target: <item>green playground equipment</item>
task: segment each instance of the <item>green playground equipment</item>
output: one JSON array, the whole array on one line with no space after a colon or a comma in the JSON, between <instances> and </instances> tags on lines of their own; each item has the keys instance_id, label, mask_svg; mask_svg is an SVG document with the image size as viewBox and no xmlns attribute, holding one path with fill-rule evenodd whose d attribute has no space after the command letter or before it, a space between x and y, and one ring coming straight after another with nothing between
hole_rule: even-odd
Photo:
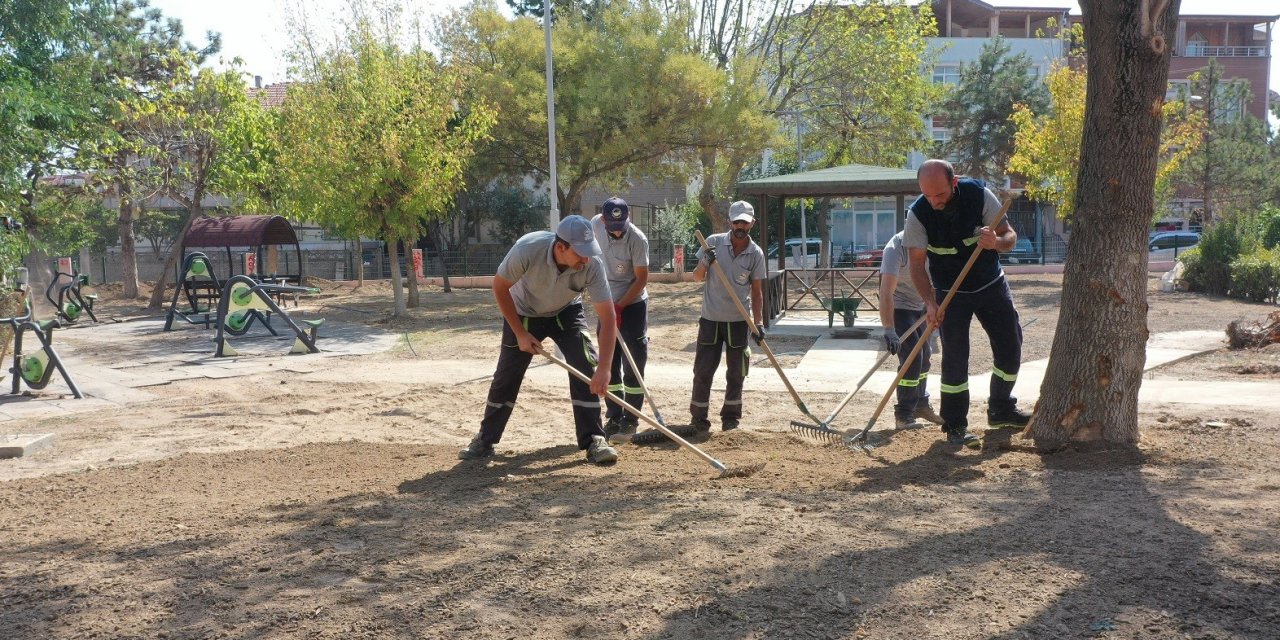
<instances>
[{"instance_id":1,"label":"green playground equipment","mask_svg":"<svg viewBox=\"0 0 1280 640\"><path fill-rule=\"evenodd\" d=\"M208 329L221 293L222 283L217 277L208 256L201 252L193 252L185 257L179 273L179 277L166 316L164 331L172 331L175 319L180 318L190 324L202 324L204 328ZM192 316L204 316L199 319Z\"/></svg>"},{"instance_id":2,"label":"green playground equipment","mask_svg":"<svg viewBox=\"0 0 1280 640\"><path fill-rule=\"evenodd\" d=\"M295 332L296 338L290 353L319 353L316 343L318 330L325 320L295 320L274 301L273 297L289 293L318 293L320 289L282 284L262 283L244 275L236 275L227 280L220 293L216 318L217 334L215 338L216 348L214 355L219 358L239 355L226 338L227 334L237 336L245 333L254 320L260 320L275 335L279 334L269 325L269 318L273 315L279 317Z\"/></svg>"},{"instance_id":3,"label":"green playground equipment","mask_svg":"<svg viewBox=\"0 0 1280 640\"><path fill-rule=\"evenodd\" d=\"M27 269L19 268L17 280L17 291L21 292L25 313L21 316L0 319L0 323L12 326L14 333L14 345L13 366L8 370L13 376L11 393L18 394L22 383L35 390L44 389L51 379L54 369L59 372L75 398L80 399L84 397L52 345L53 331L62 326L62 321L56 318L45 321L34 321L27 283ZM33 352L24 353L24 338L27 333L34 334L41 346Z\"/></svg>"},{"instance_id":4,"label":"green playground equipment","mask_svg":"<svg viewBox=\"0 0 1280 640\"><path fill-rule=\"evenodd\" d=\"M83 290L89 283L89 278L75 270L70 274L58 271L55 267L53 276L45 292L46 297L53 306L59 318L69 323L73 323L79 320L82 313L86 313L94 323L98 321L92 309L98 296L90 291ZM54 292L55 288L57 293L55 298Z\"/></svg>"}]
</instances>

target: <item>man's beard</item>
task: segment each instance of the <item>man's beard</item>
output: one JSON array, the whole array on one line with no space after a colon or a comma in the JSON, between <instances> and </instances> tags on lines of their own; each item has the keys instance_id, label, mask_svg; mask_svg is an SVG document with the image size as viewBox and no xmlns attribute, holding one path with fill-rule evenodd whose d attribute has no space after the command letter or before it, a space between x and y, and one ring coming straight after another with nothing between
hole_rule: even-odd
<instances>
[{"instance_id":1,"label":"man's beard","mask_svg":"<svg viewBox=\"0 0 1280 640\"><path fill-rule=\"evenodd\" d=\"M741 229L736 229L732 231L732 235L734 239L741 240L747 238L748 234L747 230Z\"/></svg>"}]
</instances>

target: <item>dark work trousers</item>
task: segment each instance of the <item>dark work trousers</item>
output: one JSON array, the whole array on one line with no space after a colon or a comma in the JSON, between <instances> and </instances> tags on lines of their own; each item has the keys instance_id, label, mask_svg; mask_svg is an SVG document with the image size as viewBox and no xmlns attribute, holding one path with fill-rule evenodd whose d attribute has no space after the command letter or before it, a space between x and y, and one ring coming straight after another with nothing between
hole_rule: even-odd
<instances>
[{"instance_id":1,"label":"dark work trousers","mask_svg":"<svg viewBox=\"0 0 1280 640\"><path fill-rule=\"evenodd\" d=\"M623 308L619 334L629 350L639 371L633 371L620 347L614 349L609 390L636 409L641 411L645 399L644 390L639 381L643 377L647 359L648 347L647 326L647 300L639 300ZM610 419L624 419L635 422L636 418L613 402L607 402L606 417Z\"/></svg>"},{"instance_id":2,"label":"dark work trousers","mask_svg":"<svg viewBox=\"0 0 1280 640\"><path fill-rule=\"evenodd\" d=\"M931 346L926 342L900 381L896 390L897 402L895 409L895 417L909 421L913 418L916 407L929 405L929 397L926 385L931 359ZM905 333L926 313L922 310L894 309L895 330L902 341L897 353L900 370L924 333L925 327L923 323L910 334Z\"/></svg>"},{"instance_id":3,"label":"dark work trousers","mask_svg":"<svg viewBox=\"0 0 1280 640\"><path fill-rule=\"evenodd\" d=\"M966 427L969 401L968 368L970 343L969 332L972 317L976 317L989 338L993 356L993 370L991 378L989 407L993 409L1004 409L1016 403L1016 399L1011 394L1020 367L1022 336L1018 313L1015 309L1007 281L1003 278L980 291L973 293L957 292L946 310L941 325L942 341L941 416L948 427ZM945 297L945 293L939 289L936 293L939 304Z\"/></svg>"},{"instance_id":4,"label":"dark work trousers","mask_svg":"<svg viewBox=\"0 0 1280 640\"><path fill-rule=\"evenodd\" d=\"M523 379L533 355L520 350L514 332L504 320L500 355L487 397L485 412L481 424L480 435L484 442L493 445L499 442L514 408ZM598 357L589 337L581 304L571 304L554 317L521 317L524 327L539 340L550 337L561 350L568 364L588 377L593 376ZM600 398L591 393L588 385L569 375L569 386L579 449L587 449L595 435L604 436L600 415Z\"/></svg>"},{"instance_id":5,"label":"dark work trousers","mask_svg":"<svg viewBox=\"0 0 1280 640\"><path fill-rule=\"evenodd\" d=\"M726 390L720 416L722 421L740 421L742 414L742 394L743 382L749 371L750 350L748 344L748 330L746 321L726 322L714 322L700 317L694 368L694 377L690 413L695 422L708 421L710 391L715 372L719 365L723 348L727 355L726 378Z\"/></svg>"}]
</instances>

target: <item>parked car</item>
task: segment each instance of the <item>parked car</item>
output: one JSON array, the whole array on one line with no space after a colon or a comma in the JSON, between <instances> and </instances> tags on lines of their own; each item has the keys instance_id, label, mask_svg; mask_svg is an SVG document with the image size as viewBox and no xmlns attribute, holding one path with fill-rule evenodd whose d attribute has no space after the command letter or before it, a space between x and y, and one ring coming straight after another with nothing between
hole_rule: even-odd
<instances>
[{"instance_id":1,"label":"parked car","mask_svg":"<svg viewBox=\"0 0 1280 640\"><path fill-rule=\"evenodd\" d=\"M882 261L883 249L868 249L866 250L860 250L855 252L851 263L852 267L875 268L879 268Z\"/></svg>"},{"instance_id":2,"label":"parked car","mask_svg":"<svg viewBox=\"0 0 1280 640\"><path fill-rule=\"evenodd\" d=\"M1185 231L1179 231L1177 232L1169 232L1157 233L1149 238L1149 250L1153 251L1169 249L1186 248L1194 246L1199 242L1200 234L1195 232Z\"/></svg>"},{"instance_id":3,"label":"parked car","mask_svg":"<svg viewBox=\"0 0 1280 640\"><path fill-rule=\"evenodd\" d=\"M1018 237L1014 247L1011 251L1000 254L1000 259L1002 263L1009 264L1036 264L1040 262L1040 255L1035 249L1029 238Z\"/></svg>"},{"instance_id":4,"label":"parked car","mask_svg":"<svg viewBox=\"0 0 1280 640\"><path fill-rule=\"evenodd\" d=\"M820 238L808 238L806 242L800 238L794 238L786 240L786 268L814 268L818 266L822 242ZM777 264L778 252L778 244L770 245L767 255L770 268ZM833 261L839 261L841 254L837 253L835 247L831 246L829 255ZM805 265L801 264L801 245L805 246Z\"/></svg>"}]
</instances>

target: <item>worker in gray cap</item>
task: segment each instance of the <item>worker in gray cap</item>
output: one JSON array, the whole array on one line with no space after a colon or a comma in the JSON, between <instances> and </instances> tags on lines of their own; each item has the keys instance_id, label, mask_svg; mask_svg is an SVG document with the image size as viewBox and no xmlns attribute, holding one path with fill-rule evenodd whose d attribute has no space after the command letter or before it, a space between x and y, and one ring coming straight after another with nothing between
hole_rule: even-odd
<instances>
[{"instance_id":1,"label":"worker in gray cap","mask_svg":"<svg viewBox=\"0 0 1280 640\"><path fill-rule=\"evenodd\" d=\"M647 319L647 283L649 271L649 243L644 233L631 222L627 203L622 198L612 197L604 202L601 213L591 219L594 234L603 251L603 258L613 298L615 316L621 338L626 345L638 372L625 362L620 349L615 351L611 366L610 391L639 411L645 400L644 389L640 382L643 378L648 352ZM607 403L605 430L609 439L635 434L639 420L614 403Z\"/></svg>"},{"instance_id":2,"label":"worker in gray cap","mask_svg":"<svg viewBox=\"0 0 1280 640\"><path fill-rule=\"evenodd\" d=\"M592 379L589 385L569 375L570 394L579 450L585 450L587 461L600 464L616 461L617 451L608 445L601 421L599 397L607 391L610 375L608 367L596 368L597 358L585 322L581 292L587 291L600 319L600 352L606 363L612 359L616 338L615 315L600 249L587 219L573 214L559 221L556 232L535 231L520 238L502 261L493 280L493 291L503 322L500 355L489 390L479 432L459 455L460 460L479 459L492 456L515 406L525 372L545 338L552 338L571 366Z\"/></svg>"},{"instance_id":3,"label":"worker in gray cap","mask_svg":"<svg viewBox=\"0 0 1280 640\"><path fill-rule=\"evenodd\" d=\"M709 400L712 381L723 351L726 356L726 389L720 416L722 429L728 431L738 427L742 416L742 387L749 368L750 350L747 342L749 338L759 343L763 338L763 282L767 277L765 255L748 234L754 223L754 208L744 200L731 203L729 211L730 231L705 238L710 250L700 249L697 254L699 263L694 272L695 280L705 280L695 358L693 387L690 409L692 426L703 432L710 431ZM718 278L707 279L707 270L718 260L733 289L727 291ZM748 326L733 300L734 295L752 314L754 326Z\"/></svg>"}]
</instances>

